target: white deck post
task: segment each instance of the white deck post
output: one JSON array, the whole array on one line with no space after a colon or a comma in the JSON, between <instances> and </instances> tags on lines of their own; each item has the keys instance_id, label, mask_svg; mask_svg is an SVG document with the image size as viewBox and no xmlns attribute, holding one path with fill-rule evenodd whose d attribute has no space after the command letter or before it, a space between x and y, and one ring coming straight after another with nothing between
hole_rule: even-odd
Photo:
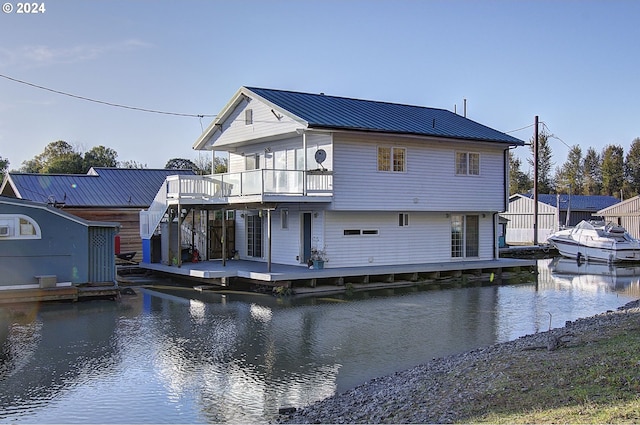
<instances>
[{"instance_id":1,"label":"white deck post","mask_svg":"<svg viewBox=\"0 0 640 425\"><path fill-rule=\"evenodd\" d=\"M225 268L226 266L227 248L226 227L226 212L225 208L222 208L222 260L222 264Z\"/></svg>"},{"instance_id":2,"label":"white deck post","mask_svg":"<svg viewBox=\"0 0 640 425\"><path fill-rule=\"evenodd\" d=\"M303 169L304 167L303 174L303 195L307 197L307 172L308 168L307 163L307 148L306 131L305 133L303 129L302 137L303 151Z\"/></svg>"},{"instance_id":3,"label":"white deck post","mask_svg":"<svg viewBox=\"0 0 640 425\"><path fill-rule=\"evenodd\" d=\"M272 262L271 253L272 244L271 233L271 210L269 207L267 210L267 239L268 245L267 250L268 248L267 261L267 272L271 273L271 260Z\"/></svg>"}]
</instances>

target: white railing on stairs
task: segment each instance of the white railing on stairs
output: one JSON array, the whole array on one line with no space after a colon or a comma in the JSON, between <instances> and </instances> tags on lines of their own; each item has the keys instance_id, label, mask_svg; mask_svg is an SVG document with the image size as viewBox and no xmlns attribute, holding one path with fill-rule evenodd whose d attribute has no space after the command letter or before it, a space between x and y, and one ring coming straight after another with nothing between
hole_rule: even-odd
<instances>
[{"instance_id":1,"label":"white railing on stairs","mask_svg":"<svg viewBox=\"0 0 640 425\"><path fill-rule=\"evenodd\" d=\"M142 239L150 239L153 234L160 223L167 209L167 179L165 181L156 195L148 210L144 210L140 211L140 234Z\"/></svg>"}]
</instances>

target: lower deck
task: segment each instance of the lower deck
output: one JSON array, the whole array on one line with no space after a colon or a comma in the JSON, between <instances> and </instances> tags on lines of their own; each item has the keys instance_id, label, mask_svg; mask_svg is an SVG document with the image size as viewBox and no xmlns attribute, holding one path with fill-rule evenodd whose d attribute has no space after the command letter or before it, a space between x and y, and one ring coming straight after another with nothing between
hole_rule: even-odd
<instances>
[{"instance_id":1,"label":"lower deck","mask_svg":"<svg viewBox=\"0 0 640 425\"><path fill-rule=\"evenodd\" d=\"M224 263L220 260L191 263L183 263L180 267L154 263L140 263L138 267L178 277L195 279L204 283L227 286L237 278L248 280L256 284L293 287L308 286L314 287L320 282L328 282L335 285L343 285L348 282L367 283L374 281L392 283L399 281L409 281L414 282L426 279L437 279L451 276L456 277L468 273L479 275L485 273L493 273L499 276L506 269L535 268L536 260L512 259L467 261L446 263L429 263L356 267L348 267L319 269L279 264L272 264L269 271L267 263L242 260L229 260Z\"/></svg>"}]
</instances>

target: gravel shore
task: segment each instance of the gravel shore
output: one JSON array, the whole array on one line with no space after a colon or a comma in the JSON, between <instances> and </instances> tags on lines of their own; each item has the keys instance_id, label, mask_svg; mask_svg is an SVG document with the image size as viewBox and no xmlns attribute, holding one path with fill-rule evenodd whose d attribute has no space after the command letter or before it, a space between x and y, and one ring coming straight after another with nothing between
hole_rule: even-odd
<instances>
[{"instance_id":1,"label":"gravel shore","mask_svg":"<svg viewBox=\"0 0 640 425\"><path fill-rule=\"evenodd\" d=\"M534 372L538 360L566 347L604 338L621 327L636 326L640 321L640 300L629 303L617 310L566 323L565 327L522 337L510 342L498 344L461 354L435 360L405 371L372 380L346 392L315 403L290 414L278 417L278 423L450 423L464 421L468 416L474 403L486 405L494 384L505 377L505 372L515 363L522 364L523 359L527 360ZM527 390L523 381L523 391Z\"/></svg>"}]
</instances>

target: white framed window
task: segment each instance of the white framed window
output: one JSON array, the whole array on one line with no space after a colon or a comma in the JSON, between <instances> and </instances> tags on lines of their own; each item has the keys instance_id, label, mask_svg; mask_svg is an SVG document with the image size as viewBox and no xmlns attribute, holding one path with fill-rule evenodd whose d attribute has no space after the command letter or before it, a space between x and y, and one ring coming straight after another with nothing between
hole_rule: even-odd
<instances>
[{"instance_id":1,"label":"white framed window","mask_svg":"<svg viewBox=\"0 0 640 425\"><path fill-rule=\"evenodd\" d=\"M289 210L287 209L282 209L280 213L281 223L281 229L287 230L289 227Z\"/></svg>"},{"instance_id":2,"label":"white framed window","mask_svg":"<svg viewBox=\"0 0 640 425\"><path fill-rule=\"evenodd\" d=\"M245 112L245 125L252 125L253 123L253 110L251 109L246 109Z\"/></svg>"},{"instance_id":3,"label":"white framed window","mask_svg":"<svg viewBox=\"0 0 640 425\"><path fill-rule=\"evenodd\" d=\"M399 213L398 216L398 226L402 227L406 227L409 226L409 214L407 213Z\"/></svg>"},{"instance_id":4,"label":"white framed window","mask_svg":"<svg viewBox=\"0 0 640 425\"><path fill-rule=\"evenodd\" d=\"M471 152L456 152L455 163L455 167L456 175L480 175L480 154Z\"/></svg>"},{"instance_id":5,"label":"white framed window","mask_svg":"<svg viewBox=\"0 0 640 425\"><path fill-rule=\"evenodd\" d=\"M245 156L245 167L246 171L260 169L260 156L257 154L250 154Z\"/></svg>"},{"instance_id":6,"label":"white framed window","mask_svg":"<svg viewBox=\"0 0 640 425\"><path fill-rule=\"evenodd\" d=\"M41 239L41 230L37 222L32 218L26 215L20 214L0 214L0 240L31 239Z\"/></svg>"},{"instance_id":7,"label":"white framed window","mask_svg":"<svg viewBox=\"0 0 640 425\"><path fill-rule=\"evenodd\" d=\"M377 163L377 167L378 171L389 172L406 172L406 148L396 147L390 147L378 146Z\"/></svg>"}]
</instances>

